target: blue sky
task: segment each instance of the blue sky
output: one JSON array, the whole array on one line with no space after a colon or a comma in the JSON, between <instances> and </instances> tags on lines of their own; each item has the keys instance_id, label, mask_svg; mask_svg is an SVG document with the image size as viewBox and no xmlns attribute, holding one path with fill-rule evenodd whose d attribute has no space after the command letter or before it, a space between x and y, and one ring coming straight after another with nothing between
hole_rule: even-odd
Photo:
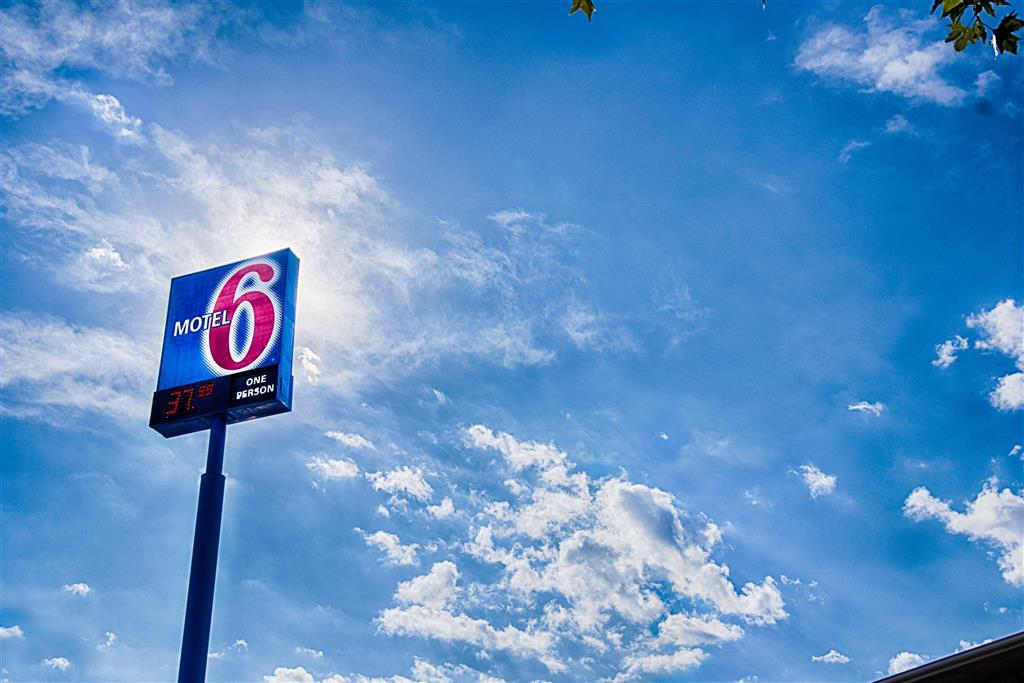
<instances>
[{"instance_id":1,"label":"blue sky","mask_svg":"<svg viewBox=\"0 0 1024 683\"><path fill-rule=\"evenodd\" d=\"M955 56L925 5L804 4L601 3L591 25L555 0L531 3L208 5L3 5L2 462L2 677L14 681L167 681L175 677L204 434L165 440L146 426L170 277L288 246L300 257L294 412L228 429L226 504L208 675L209 681L526 680L854 681L884 674L1022 629L1024 502L1022 455L1022 62L980 48Z\"/></svg>"}]
</instances>

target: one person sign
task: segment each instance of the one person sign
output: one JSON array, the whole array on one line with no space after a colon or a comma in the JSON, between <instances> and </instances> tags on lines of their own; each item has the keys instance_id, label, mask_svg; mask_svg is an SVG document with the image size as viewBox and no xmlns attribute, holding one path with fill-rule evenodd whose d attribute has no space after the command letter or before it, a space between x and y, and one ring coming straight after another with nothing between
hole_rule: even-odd
<instances>
[{"instance_id":1,"label":"one person sign","mask_svg":"<svg viewBox=\"0 0 1024 683\"><path fill-rule=\"evenodd\" d=\"M299 260L288 248L268 254L174 278L171 285L158 382L151 410L150 426L167 438L210 428L213 415L224 415L228 424L290 411L292 398L292 367L297 280Z\"/></svg>"}]
</instances>

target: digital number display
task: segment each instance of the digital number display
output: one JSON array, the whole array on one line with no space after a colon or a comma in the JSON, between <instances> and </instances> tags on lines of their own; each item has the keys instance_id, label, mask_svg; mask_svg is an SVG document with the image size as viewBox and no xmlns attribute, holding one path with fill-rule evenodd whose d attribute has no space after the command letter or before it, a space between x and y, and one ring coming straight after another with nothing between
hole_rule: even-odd
<instances>
[{"instance_id":1,"label":"digital number display","mask_svg":"<svg viewBox=\"0 0 1024 683\"><path fill-rule=\"evenodd\" d=\"M151 424L163 424L186 418L218 411L227 407L230 382L230 378L224 377L156 392L151 413Z\"/></svg>"},{"instance_id":2,"label":"digital number display","mask_svg":"<svg viewBox=\"0 0 1024 683\"><path fill-rule=\"evenodd\" d=\"M229 423L233 423L288 411L290 407L290 377L286 386L280 386L285 379L280 372L280 368L277 364L155 392L151 410L150 425L166 437L189 433L208 428L210 416L217 414L226 414Z\"/></svg>"}]
</instances>

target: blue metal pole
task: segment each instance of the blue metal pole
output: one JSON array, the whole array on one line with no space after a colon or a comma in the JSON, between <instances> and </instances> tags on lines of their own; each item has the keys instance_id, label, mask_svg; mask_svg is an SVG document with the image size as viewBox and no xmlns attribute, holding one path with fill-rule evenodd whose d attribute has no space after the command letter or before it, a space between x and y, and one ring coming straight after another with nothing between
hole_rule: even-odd
<instances>
[{"instance_id":1,"label":"blue metal pole","mask_svg":"<svg viewBox=\"0 0 1024 683\"><path fill-rule=\"evenodd\" d=\"M222 473L226 427L226 416L220 414L212 419L210 430L206 470L201 479L181 653L177 683L204 683L207 663L212 614L217 559L222 515L225 478Z\"/></svg>"}]
</instances>

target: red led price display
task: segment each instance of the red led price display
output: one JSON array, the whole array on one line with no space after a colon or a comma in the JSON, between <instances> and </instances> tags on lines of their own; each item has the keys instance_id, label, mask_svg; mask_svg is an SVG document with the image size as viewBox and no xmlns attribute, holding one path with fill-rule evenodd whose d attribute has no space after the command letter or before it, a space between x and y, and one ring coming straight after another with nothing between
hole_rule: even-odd
<instances>
[{"instance_id":1,"label":"red led price display","mask_svg":"<svg viewBox=\"0 0 1024 683\"><path fill-rule=\"evenodd\" d=\"M208 401L201 400L213 396L216 386L214 381L200 384L173 389L169 391L163 417L168 418L180 415L187 415L195 413L199 409L206 409Z\"/></svg>"},{"instance_id":2,"label":"red led price display","mask_svg":"<svg viewBox=\"0 0 1024 683\"><path fill-rule=\"evenodd\" d=\"M162 424L220 411L227 407L231 381L229 377L224 377L156 392L151 413L151 424Z\"/></svg>"}]
</instances>

